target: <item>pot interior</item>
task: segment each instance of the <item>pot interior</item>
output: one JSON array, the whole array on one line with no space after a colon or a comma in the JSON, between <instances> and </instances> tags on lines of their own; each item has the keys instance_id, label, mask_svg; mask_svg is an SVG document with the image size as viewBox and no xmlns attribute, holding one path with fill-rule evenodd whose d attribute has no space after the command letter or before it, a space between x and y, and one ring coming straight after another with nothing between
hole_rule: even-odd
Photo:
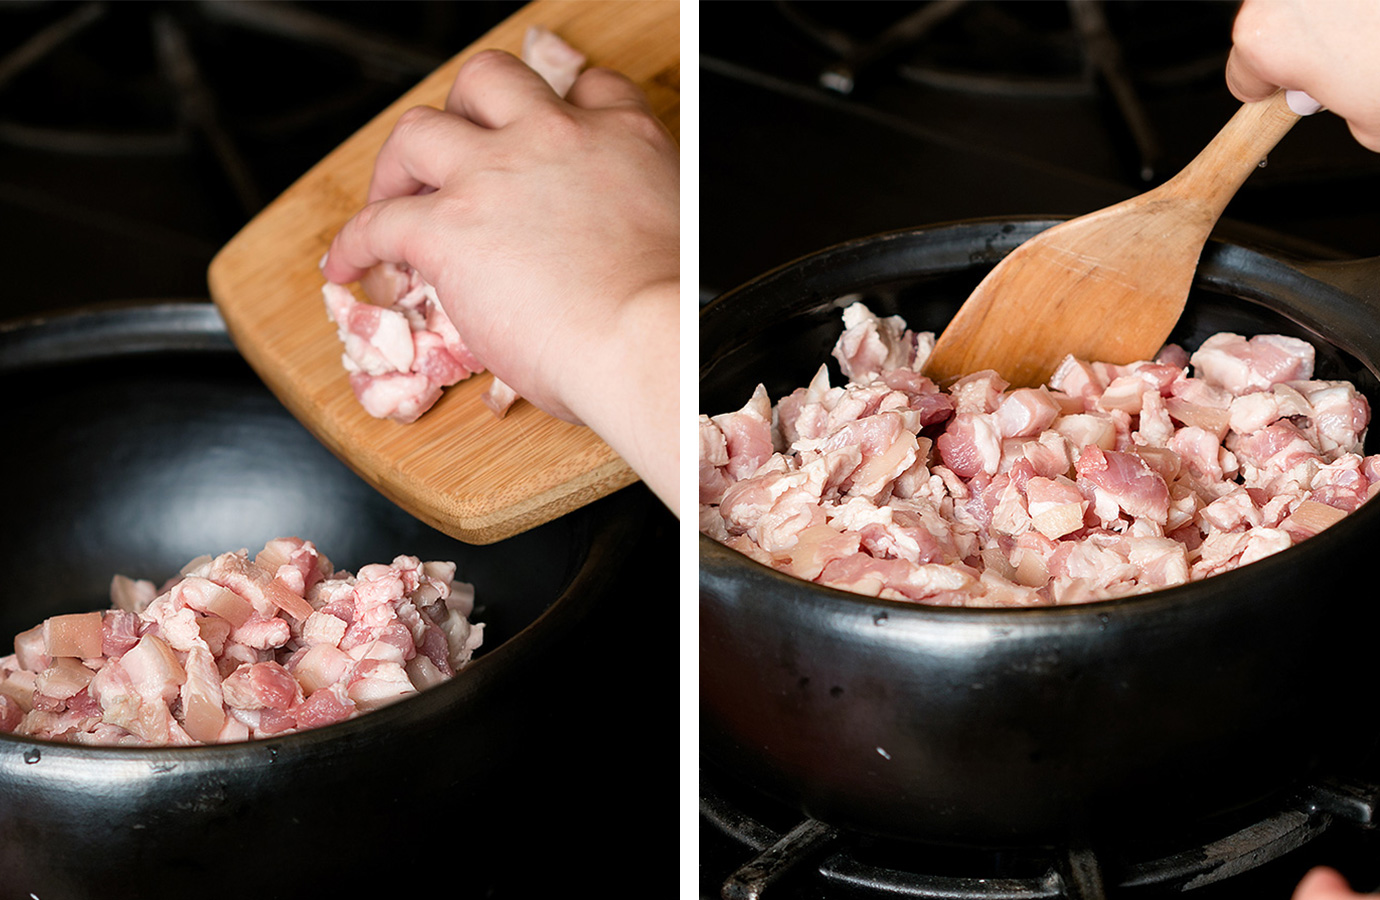
<instances>
[{"instance_id":1,"label":"pot interior","mask_svg":"<svg viewBox=\"0 0 1380 900\"><path fill-rule=\"evenodd\" d=\"M822 363L829 366L831 385L844 382L830 351L842 330L841 309L859 299L879 316L901 315L913 330L940 332L970 293L1003 255L1024 239L1056 223L1042 219L985 225L1005 239L999 246L976 225L942 227L874 237L822 251L813 258L791 263L715 300L702 315L700 411L711 416L742 407L758 383L764 384L773 401L808 382ZM1252 275L1277 263L1261 255L1214 268L1210 249L1182 317L1169 339L1191 351L1210 335L1225 331L1248 335L1277 332L1307 340L1317 348L1316 378L1352 381L1375 407L1380 395L1375 358L1360 359L1336 347L1326 334L1295 319L1297 301L1317 302L1318 297L1301 297L1296 286L1280 284L1273 295L1247 297L1239 287L1235 266L1255 265ZM954 243L968 246L967 259L955 259ZM1374 452L1374 433L1367 441L1367 452Z\"/></svg>"},{"instance_id":2,"label":"pot interior","mask_svg":"<svg viewBox=\"0 0 1380 900\"><path fill-rule=\"evenodd\" d=\"M589 515L572 515L496 544L475 547L455 540L404 512L349 470L287 412L225 339L207 344L164 335L158 348L131 348L130 335L111 329L115 318L84 321L87 352L39 353L24 365L7 366L0 377L12 405L0 462L5 473L8 516L0 551L8 585L0 611L2 641L54 614L109 608L109 582L116 573L161 584L194 557L245 548L252 553L273 537L295 535L312 541L337 567L352 570L402 554L457 562L457 579L476 585L476 620L486 623L485 643L476 656L481 658L534 622L561 594L584 559L590 540ZM7 332L7 347L40 345L44 325Z\"/></svg>"}]
</instances>

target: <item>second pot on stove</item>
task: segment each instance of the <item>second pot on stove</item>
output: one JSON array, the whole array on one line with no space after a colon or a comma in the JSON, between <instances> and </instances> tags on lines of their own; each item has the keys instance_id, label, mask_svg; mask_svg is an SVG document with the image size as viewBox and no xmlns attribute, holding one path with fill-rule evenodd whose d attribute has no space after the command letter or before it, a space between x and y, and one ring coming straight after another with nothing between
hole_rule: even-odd
<instances>
[{"instance_id":1,"label":"second pot on stove","mask_svg":"<svg viewBox=\"0 0 1380 900\"><path fill-rule=\"evenodd\" d=\"M1308 777L1349 765L1373 747L1380 728L1363 702L1378 681L1371 653L1380 626L1368 553L1380 523L1380 504L1369 504L1312 540L1239 570L1160 593L1070 607L1005 610L940 608L862 597L794 580L703 537L700 546L700 686L703 751L714 765L826 822L889 836L991 846L1075 838L1103 843L1167 828L1179 831L1286 791ZM715 413L740 407L760 380L774 397L809 380L840 331L841 298L863 299L880 315L902 313L913 328L937 330L996 259L1053 221L1014 220L963 223L882 235L839 245L773 271L710 304L701 315L701 411ZM1283 259L1214 241L1205 252L1190 305L1173 339L1191 348L1214 331L1289 333L1311 340L1318 348L1318 377L1353 380L1376 406L1380 351L1380 307Z\"/></svg>"}]
</instances>

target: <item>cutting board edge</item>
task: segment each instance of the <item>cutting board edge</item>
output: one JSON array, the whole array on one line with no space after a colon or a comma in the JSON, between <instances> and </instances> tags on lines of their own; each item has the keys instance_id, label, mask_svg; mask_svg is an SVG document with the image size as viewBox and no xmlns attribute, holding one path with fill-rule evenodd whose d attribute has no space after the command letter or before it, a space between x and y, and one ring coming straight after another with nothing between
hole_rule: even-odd
<instances>
[{"instance_id":1,"label":"cutting board edge","mask_svg":"<svg viewBox=\"0 0 1380 900\"><path fill-rule=\"evenodd\" d=\"M246 361L269 390L312 435L338 459L375 490L429 525L459 540L472 544L490 544L546 523L635 483L639 479L625 461L610 450L610 458L576 477L557 482L512 504L486 512L475 512L460 498L443 494L439 503L420 498L409 508L398 502L397 483L403 479L392 469L359 467L343 452L340 437L327 427L317 428L295 408L298 398L275 382L269 373L276 370L262 367L262 361L241 352ZM226 324L233 343L235 327L227 317Z\"/></svg>"}]
</instances>

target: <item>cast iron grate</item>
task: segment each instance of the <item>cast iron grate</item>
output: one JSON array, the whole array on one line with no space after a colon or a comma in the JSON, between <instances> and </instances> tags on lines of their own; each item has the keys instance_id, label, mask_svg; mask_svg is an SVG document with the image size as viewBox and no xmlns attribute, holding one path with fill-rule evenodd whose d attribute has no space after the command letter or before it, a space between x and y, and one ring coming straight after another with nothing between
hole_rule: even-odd
<instances>
[{"instance_id":1,"label":"cast iron grate","mask_svg":"<svg viewBox=\"0 0 1380 900\"><path fill-rule=\"evenodd\" d=\"M775 810L764 816L716 788L711 779L701 779L700 821L740 850L741 860L718 887L720 900L771 900L776 897L921 898L928 900L1103 900L1110 895L1183 892L1218 885L1274 862L1339 827L1370 831L1374 827L1380 785L1365 781L1321 780L1295 791L1250 822L1193 844L1164 852L1071 846L1020 850L967 850L882 841L807 818L786 825L781 817L767 824Z\"/></svg>"},{"instance_id":2,"label":"cast iron grate","mask_svg":"<svg viewBox=\"0 0 1380 900\"><path fill-rule=\"evenodd\" d=\"M0 4L0 220L24 224L5 236L16 279L9 287L30 306L55 309L117 299L204 297L206 268L216 251L271 199L424 76L522 6L514 0L391 3L192 0L127 3L110 0L14 0Z\"/></svg>"},{"instance_id":3,"label":"cast iron grate","mask_svg":"<svg viewBox=\"0 0 1380 900\"><path fill-rule=\"evenodd\" d=\"M1104 95L1135 144L1141 179L1151 181L1162 167L1164 151L1141 97L1142 89L1166 89L1209 78L1219 79L1226 60L1222 35L1228 33L1236 4L1218 2L1195 4L1170 16L1160 15L1154 4L1106 3L1102 0L1068 0L1067 4L975 3L970 0L931 0L898 17L894 4L876 30L839 27L817 5L780 1L783 16L805 35L838 57L819 74L820 86L848 95L861 83L892 72L907 81L934 88L980 95L1063 100Z\"/></svg>"}]
</instances>

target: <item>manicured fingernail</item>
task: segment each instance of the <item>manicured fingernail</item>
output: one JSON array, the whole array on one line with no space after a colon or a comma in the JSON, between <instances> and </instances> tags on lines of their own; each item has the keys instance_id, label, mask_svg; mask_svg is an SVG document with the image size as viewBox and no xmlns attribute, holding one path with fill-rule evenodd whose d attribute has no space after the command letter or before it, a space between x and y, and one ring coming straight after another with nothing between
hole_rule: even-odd
<instances>
[{"instance_id":1,"label":"manicured fingernail","mask_svg":"<svg viewBox=\"0 0 1380 900\"><path fill-rule=\"evenodd\" d=\"M1322 107L1320 103L1305 92L1297 90L1288 90L1286 94L1286 103L1293 112L1301 116L1311 115L1319 111Z\"/></svg>"}]
</instances>

